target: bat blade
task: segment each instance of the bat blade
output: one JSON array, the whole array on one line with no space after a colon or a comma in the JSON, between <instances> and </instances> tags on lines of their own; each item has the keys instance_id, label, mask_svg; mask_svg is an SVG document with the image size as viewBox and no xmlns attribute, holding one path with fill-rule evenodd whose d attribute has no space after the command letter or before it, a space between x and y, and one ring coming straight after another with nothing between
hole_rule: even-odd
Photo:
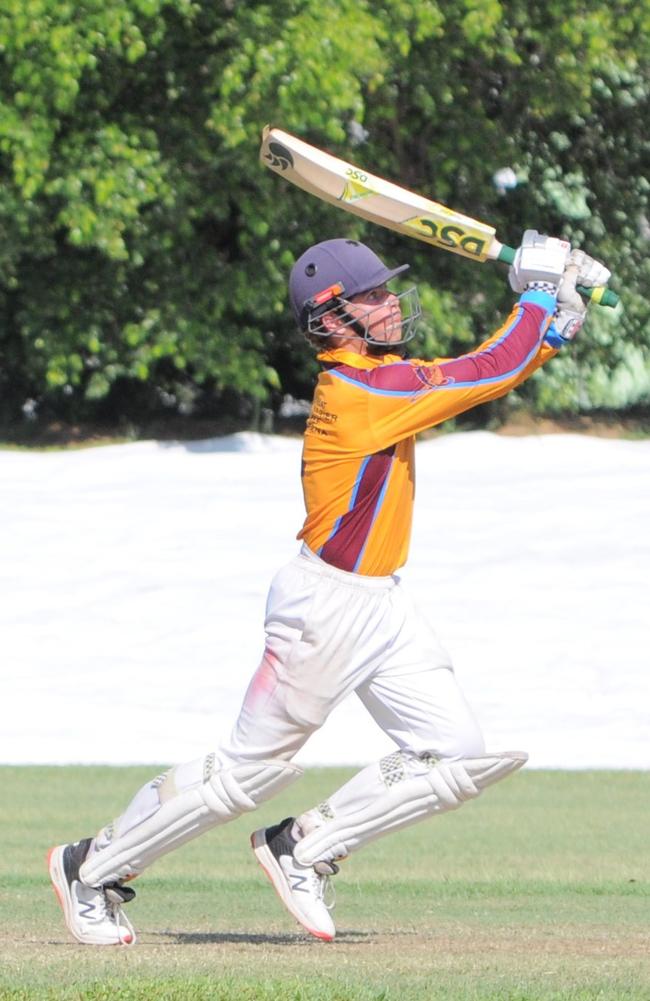
<instances>
[{"instance_id":1,"label":"bat blade","mask_svg":"<svg viewBox=\"0 0 650 1001\"><path fill-rule=\"evenodd\" d=\"M371 222L434 246L476 261L497 260L510 264L514 259L516 250L496 240L494 228L384 179L371 174L359 167L335 157L279 129L267 125L263 131L260 158L264 165L308 193ZM578 292L600 304L615 307L620 298L609 288L588 288L577 286Z\"/></svg>"},{"instance_id":2,"label":"bat blade","mask_svg":"<svg viewBox=\"0 0 650 1001\"><path fill-rule=\"evenodd\" d=\"M263 164L303 190L362 218L429 244L477 261L497 258L503 246L495 238L494 228L365 171L357 166L337 158L279 129L266 126L263 133L260 157Z\"/></svg>"}]
</instances>

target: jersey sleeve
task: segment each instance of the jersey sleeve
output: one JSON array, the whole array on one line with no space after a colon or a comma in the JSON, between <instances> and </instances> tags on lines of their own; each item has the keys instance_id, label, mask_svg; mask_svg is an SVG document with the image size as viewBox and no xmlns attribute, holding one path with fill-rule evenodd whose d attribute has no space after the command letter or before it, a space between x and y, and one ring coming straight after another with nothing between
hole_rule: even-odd
<instances>
[{"instance_id":1,"label":"jersey sleeve","mask_svg":"<svg viewBox=\"0 0 650 1001\"><path fill-rule=\"evenodd\" d=\"M555 298L545 293L528 291L518 301L504 325L474 351L454 359L437 359L429 362L411 360L379 367L361 374L362 388L367 394L368 415L377 448L384 448L404 438L432 427L480 404L502 396L519 385L557 351L542 342L555 310Z\"/></svg>"}]
</instances>

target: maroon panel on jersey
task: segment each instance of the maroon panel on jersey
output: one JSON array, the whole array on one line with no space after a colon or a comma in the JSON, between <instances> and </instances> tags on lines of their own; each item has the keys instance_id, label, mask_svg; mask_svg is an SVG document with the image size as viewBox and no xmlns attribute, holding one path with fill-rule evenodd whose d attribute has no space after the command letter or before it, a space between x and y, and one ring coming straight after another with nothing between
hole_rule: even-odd
<instances>
[{"instance_id":1,"label":"maroon panel on jersey","mask_svg":"<svg viewBox=\"0 0 650 1001\"><path fill-rule=\"evenodd\" d=\"M330 537L321 548L318 555L326 562L340 569L351 572L356 569L364 549L374 520L382 502L396 446L392 446L363 460L350 502L350 509L339 518Z\"/></svg>"}]
</instances>

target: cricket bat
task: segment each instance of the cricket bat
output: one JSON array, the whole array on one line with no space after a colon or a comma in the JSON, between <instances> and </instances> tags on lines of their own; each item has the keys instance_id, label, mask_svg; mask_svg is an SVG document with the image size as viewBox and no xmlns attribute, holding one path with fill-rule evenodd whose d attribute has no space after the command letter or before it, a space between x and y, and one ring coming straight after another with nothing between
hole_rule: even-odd
<instances>
[{"instance_id":1,"label":"cricket bat","mask_svg":"<svg viewBox=\"0 0 650 1001\"><path fill-rule=\"evenodd\" d=\"M264 165L308 193L371 222L439 248L481 262L488 260L500 261L510 264L514 260L515 250L496 239L494 228L370 173L359 167L339 159L277 128L266 126L263 131L260 158ZM588 288L578 286L579 291L601 305L615 306L619 300L618 296L606 287Z\"/></svg>"}]
</instances>

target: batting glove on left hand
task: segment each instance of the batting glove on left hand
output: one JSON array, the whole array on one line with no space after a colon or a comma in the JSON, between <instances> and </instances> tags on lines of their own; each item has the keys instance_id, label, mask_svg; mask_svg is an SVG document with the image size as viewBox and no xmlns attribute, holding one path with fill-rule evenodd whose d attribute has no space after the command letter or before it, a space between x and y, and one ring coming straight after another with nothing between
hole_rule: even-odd
<instances>
[{"instance_id":1,"label":"batting glove on left hand","mask_svg":"<svg viewBox=\"0 0 650 1001\"><path fill-rule=\"evenodd\" d=\"M570 249L570 243L559 239L540 234L535 230L527 230L524 234L521 246L517 249L513 263L509 270L508 276L511 287L515 292L522 293L531 287L548 286L549 293L554 294L562 279Z\"/></svg>"}]
</instances>

